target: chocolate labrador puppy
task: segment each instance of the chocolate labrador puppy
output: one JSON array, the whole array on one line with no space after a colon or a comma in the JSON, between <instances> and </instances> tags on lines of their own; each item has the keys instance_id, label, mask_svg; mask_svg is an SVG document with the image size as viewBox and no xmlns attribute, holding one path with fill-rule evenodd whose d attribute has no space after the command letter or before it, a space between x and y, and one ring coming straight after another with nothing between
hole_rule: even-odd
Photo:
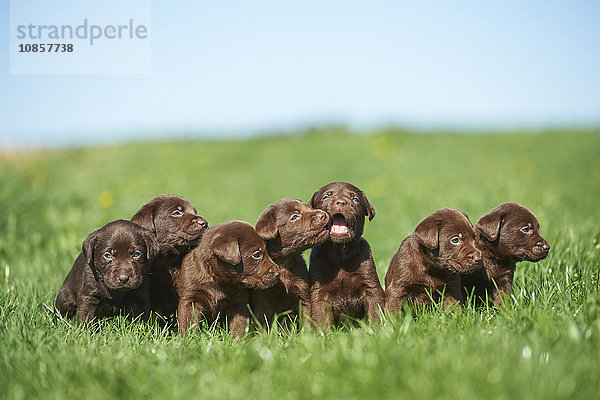
<instances>
[{"instance_id":1,"label":"chocolate labrador puppy","mask_svg":"<svg viewBox=\"0 0 600 400\"><path fill-rule=\"evenodd\" d=\"M245 334L250 317L248 306L250 299L250 289L266 289L276 284L279 273L278 267L271 259L267 251L265 241L259 237L255 230L250 224L240 221L233 221L207 229L198 246L184 257L181 269L178 314L179 331L182 336L194 323L204 321L213 322L224 316L228 321L229 328L237 338Z\"/></svg>"},{"instance_id":2,"label":"chocolate labrador puppy","mask_svg":"<svg viewBox=\"0 0 600 400\"><path fill-rule=\"evenodd\" d=\"M361 319L366 315L370 321L379 321L378 310L384 306L384 293L378 278L374 262L369 245L362 235L366 216L372 220L376 212L362 191L349 183L341 182L333 182L322 187L315 192L309 202L309 206L326 211L330 217L329 230L329 240L322 244L316 246L311 250L309 275L310 279L311 310L310 315L315 324L327 328L334 324L338 323L342 314Z\"/></svg>"},{"instance_id":3,"label":"chocolate labrador puppy","mask_svg":"<svg viewBox=\"0 0 600 400\"><path fill-rule=\"evenodd\" d=\"M309 280L307 267L301 253L307 249L324 242L329 236L328 222L329 218L326 212L314 209L297 199L284 199L271 204L260 216L256 225L256 230L259 236L266 241L268 252L271 258L279 267L279 280L274 287L262 290L252 290L251 295L251 305L257 319L269 328L273 322L274 315L288 312L286 317L294 321L298 316L300 303L303 311L303 317L309 312L310 300Z\"/></svg>"},{"instance_id":4,"label":"chocolate labrador puppy","mask_svg":"<svg viewBox=\"0 0 600 400\"><path fill-rule=\"evenodd\" d=\"M178 280L183 258L192 247L197 244L201 236L208 226L206 220L197 214L196 210L185 197L173 194L163 194L153 197L136 212L131 221L147 229L155 236L160 248L160 254L153 260L150 276L151 309L161 315L167 317L175 313L179 302L178 291Z\"/></svg>"},{"instance_id":5,"label":"chocolate labrador puppy","mask_svg":"<svg viewBox=\"0 0 600 400\"><path fill-rule=\"evenodd\" d=\"M420 222L413 233L402 242L398 251L393 257L385 278L386 290L386 308L392 312L401 310L404 299L410 299L416 304L429 304L431 299L436 302L440 300L443 292L443 307L458 306L462 299L460 284L460 273L466 273L481 267L481 253L475 246L475 235L473 227L466 214L459 210L450 208L444 208L434 212Z\"/></svg>"},{"instance_id":6,"label":"chocolate labrador puppy","mask_svg":"<svg viewBox=\"0 0 600 400\"><path fill-rule=\"evenodd\" d=\"M152 234L136 224L123 220L117 220L90 234L82 244L82 252L77 258L56 298L56 307L62 315L68 317L77 316L78 321L92 320L126 313L133 317L141 316L146 319L150 310L149 286L146 277L151 263L158 251L158 246Z\"/></svg>"},{"instance_id":7,"label":"chocolate labrador puppy","mask_svg":"<svg viewBox=\"0 0 600 400\"><path fill-rule=\"evenodd\" d=\"M517 262L522 261L537 262L547 257L550 247L548 243L539 233L539 224L535 215L528 208L516 203L504 203L485 214L478 222L475 227L477 239L476 244L483 254L483 264L484 268L474 273L462 276L462 286L467 295L474 294L476 304L480 304L486 300L492 301L497 305L501 304L502 298L510 293Z\"/></svg>"}]
</instances>

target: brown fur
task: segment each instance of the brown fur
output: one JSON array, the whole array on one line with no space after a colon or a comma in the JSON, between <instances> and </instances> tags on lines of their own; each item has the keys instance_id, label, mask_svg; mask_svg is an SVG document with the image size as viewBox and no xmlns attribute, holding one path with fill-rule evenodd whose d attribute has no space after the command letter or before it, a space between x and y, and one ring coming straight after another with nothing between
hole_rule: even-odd
<instances>
[{"instance_id":1,"label":"brown fur","mask_svg":"<svg viewBox=\"0 0 600 400\"><path fill-rule=\"evenodd\" d=\"M481 267L481 252L475 248L475 234L471 223L466 214L456 209L444 208L434 212L420 222L413 233L402 242L398 251L392 259L385 278L386 290L386 308L393 312L401 310L403 302L408 298L417 304L430 304L430 298L437 302L441 299L441 293L444 294L444 307L459 305L463 298L460 286L460 273L470 271ZM458 240L457 244L451 241Z\"/></svg>"},{"instance_id":2,"label":"brown fur","mask_svg":"<svg viewBox=\"0 0 600 400\"><path fill-rule=\"evenodd\" d=\"M367 316L370 321L379 321L378 311L384 306L384 293L378 278L370 248L366 240L362 238L365 216L372 220L375 215L375 211L362 191L353 185L343 182L333 182L317 190L307 205L326 211L330 218L330 236L328 241L313 248L310 257L310 269L311 319L318 325L326 328L339 322L342 314L355 318Z\"/></svg>"},{"instance_id":3,"label":"brown fur","mask_svg":"<svg viewBox=\"0 0 600 400\"><path fill-rule=\"evenodd\" d=\"M158 252L158 246L153 236L145 229L129 221L117 220L88 235L82 245L82 252L77 258L66 278L57 296L56 307L62 315L68 317L77 316L78 322L117 315L123 313L133 317L141 316L146 319L150 310L149 286L146 277L152 260Z\"/></svg>"},{"instance_id":4,"label":"brown fur","mask_svg":"<svg viewBox=\"0 0 600 400\"><path fill-rule=\"evenodd\" d=\"M189 250L196 244L208 225L205 219L197 214L196 210L187 199L181 196L172 194L162 194L154 197L147 202L136 212L131 221L145 228L154 234L160 247L160 254L152 263L150 278L151 309L161 315L168 317L175 313L179 302L178 291L178 283L182 260Z\"/></svg>"},{"instance_id":5,"label":"brown fur","mask_svg":"<svg viewBox=\"0 0 600 400\"><path fill-rule=\"evenodd\" d=\"M223 317L227 318L230 330L238 337L243 336L247 329L250 315L248 308L250 297L249 289L266 289L276 284L279 273L277 265L272 261L268 254L265 241L259 237L255 230L250 224L240 221L233 221L207 229L198 246L184 257L181 269L178 314L179 331L182 336L194 323L205 321L211 323Z\"/></svg>"},{"instance_id":6,"label":"brown fur","mask_svg":"<svg viewBox=\"0 0 600 400\"><path fill-rule=\"evenodd\" d=\"M329 234L327 227L329 220L328 214L323 211L313 209L298 199L283 199L272 204L261 214L256 225L256 230L260 237L266 240L268 252L273 261L279 266L280 270L279 280L274 287L262 290L252 290L251 295L252 309L260 323L269 327L273 322L274 315L288 312L286 317L294 321L298 316L300 303L303 311L303 317L309 312L310 300L309 280L307 267L301 253L307 249L328 240Z\"/></svg>"},{"instance_id":7,"label":"brown fur","mask_svg":"<svg viewBox=\"0 0 600 400\"><path fill-rule=\"evenodd\" d=\"M486 214L479 220L475 227L477 240L476 244L483 254L483 262L484 268L474 273L461 276L463 289L467 295L474 294L476 305L484 302L486 298L497 305L501 304L503 297L510 294L517 262L522 261L537 262L547 257L550 247L547 241L539 234L539 224L536 216L527 208L516 203L503 203ZM526 227L529 232L522 232Z\"/></svg>"}]
</instances>

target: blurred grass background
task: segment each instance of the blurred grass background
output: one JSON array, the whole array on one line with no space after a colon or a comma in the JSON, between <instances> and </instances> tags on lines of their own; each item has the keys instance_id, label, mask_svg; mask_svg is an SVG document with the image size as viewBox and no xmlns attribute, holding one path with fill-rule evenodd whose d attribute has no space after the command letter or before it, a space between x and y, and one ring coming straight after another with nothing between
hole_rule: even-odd
<instances>
[{"instance_id":1,"label":"blurred grass background","mask_svg":"<svg viewBox=\"0 0 600 400\"><path fill-rule=\"evenodd\" d=\"M133 398L196 397L211 398L261 396L284 398L396 398L404 396L458 398L593 398L600 388L600 296L598 291L600 250L600 132L562 130L497 134L415 133L393 129L358 135L333 127L295 135L224 141L144 143L47 151L0 153L0 268L6 272L0 283L0 398L129 397ZM373 221L366 224L365 235L372 248L381 281L399 244L423 217L440 207L456 207L466 212L474 224L483 213L505 201L515 201L532 209L539 219L542 233L552 246L549 258L537 264L519 264L513 302L499 309L465 310L452 314L431 310L387 320L382 324L323 336L307 332L251 336L238 343L219 333L181 339L154 326L132 325L119 318L102 324L99 332L68 326L45 312L40 303L51 304L86 235L111 220L131 217L139 206L157 193L175 193L186 196L211 225L237 218L253 224L269 203L285 197L296 197L306 202L317 188L333 180L349 181L364 190L377 212Z\"/></svg>"}]
</instances>

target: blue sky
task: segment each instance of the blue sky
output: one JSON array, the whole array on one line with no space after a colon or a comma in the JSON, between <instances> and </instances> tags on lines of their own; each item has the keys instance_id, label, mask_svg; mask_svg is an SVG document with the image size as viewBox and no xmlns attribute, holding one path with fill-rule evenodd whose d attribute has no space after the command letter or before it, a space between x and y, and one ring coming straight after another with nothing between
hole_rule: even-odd
<instances>
[{"instance_id":1,"label":"blue sky","mask_svg":"<svg viewBox=\"0 0 600 400\"><path fill-rule=\"evenodd\" d=\"M600 2L588 1L375 1L363 2L341 1L152 1L150 30L152 73L136 75L47 75L10 75L8 34L0 45L1 68L0 75L0 147L80 143L126 137L166 137L170 135L246 135L263 131L288 130L319 124L342 123L360 129L389 124L423 128L440 127L478 128L539 127L562 125L599 126L600 115ZM3 32L9 31L9 2L2 2ZM59 19L62 11L57 5L55 17Z\"/></svg>"}]
</instances>

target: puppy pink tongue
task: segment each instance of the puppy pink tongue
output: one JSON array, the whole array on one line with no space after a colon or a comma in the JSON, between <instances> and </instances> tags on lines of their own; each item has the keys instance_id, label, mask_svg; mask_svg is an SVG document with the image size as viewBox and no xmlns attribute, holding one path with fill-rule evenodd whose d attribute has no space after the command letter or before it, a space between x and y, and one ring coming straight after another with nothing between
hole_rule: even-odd
<instances>
[{"instance_id":1,"label":"puppy pink tongue","mask_svg":"<svg viewBox=\"0 0 600 400\"><path fill-rule=\"evenodd\" d=\"M344 217L340 215L335 215L332 222L331 232L337 234L347 234L348 232L348 228L345 221Z\"/></svg>"}]
</instances>

